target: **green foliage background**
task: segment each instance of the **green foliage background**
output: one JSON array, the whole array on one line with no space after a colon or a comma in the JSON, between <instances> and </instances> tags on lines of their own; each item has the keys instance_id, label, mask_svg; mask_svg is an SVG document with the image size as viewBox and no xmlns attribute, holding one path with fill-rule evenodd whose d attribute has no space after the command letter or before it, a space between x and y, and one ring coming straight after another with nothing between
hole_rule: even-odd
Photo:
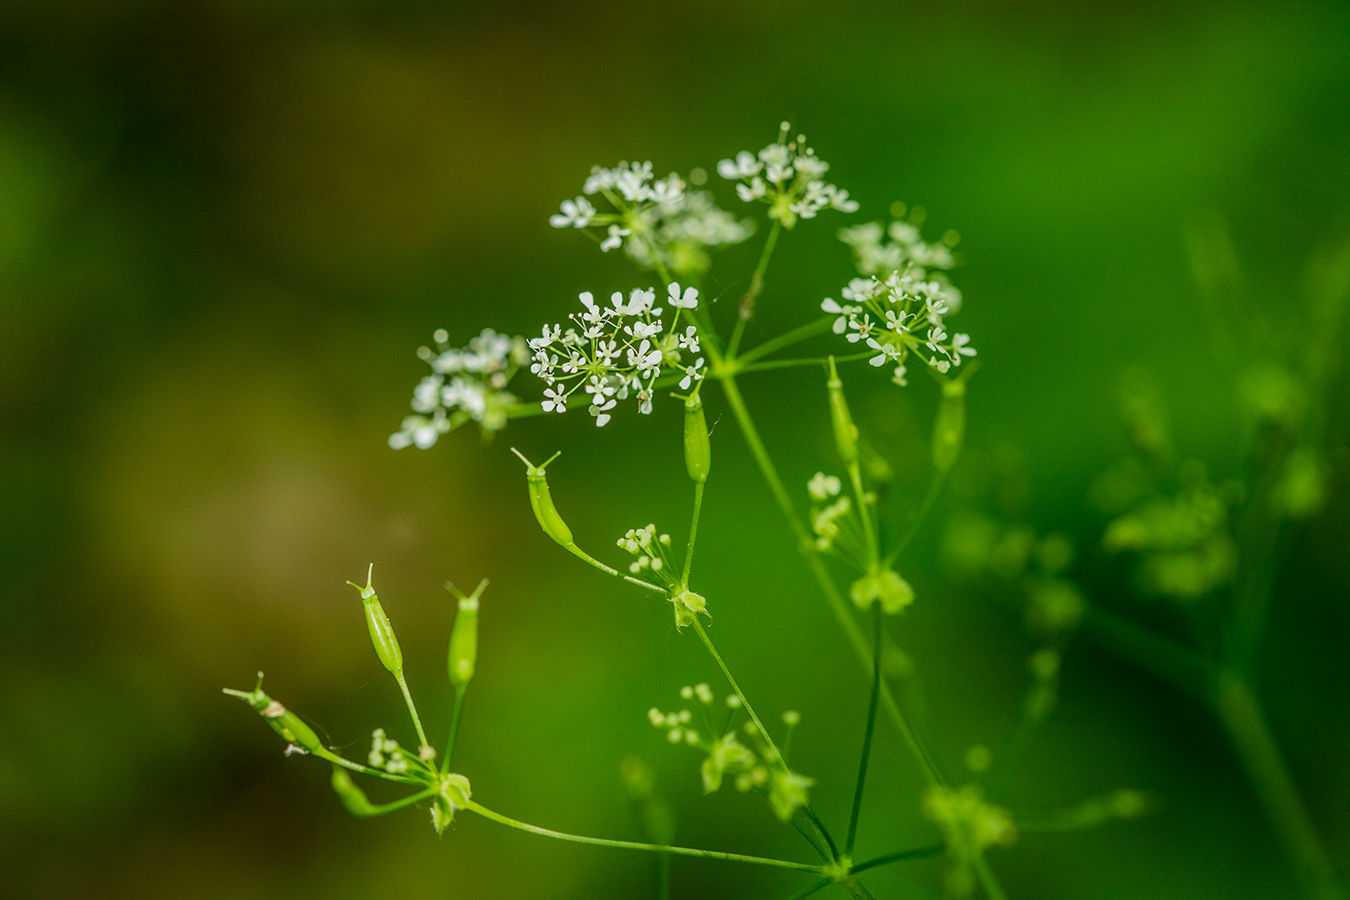
<instances>
[{"instance_id":1,"label":"green foliage background","mask_svg":"<svg viewBox=\"0 0 1350 900\"><path fill-rule=\"evenodd\" d=\"M219 687L248 687L261 667L271 691L358 755L375 724L402 729L399 697L371 653L348 580L372 561L425 714L441 732L449 708L442 661L452 608L439 584L493 579L482 613L482 651L456 763L486 804L541 825L614 837L636 837L617 767L631 753L655 766L686 844L776 854L804 850L757 803L736 794L700 797L694 756L667 746L643 714L714 671L666 609L579 566L538 532L509 443L537 457L562 448L551 481L579 539L596 548L650 519L675 532L688 515L676 403L594 430L585 414L520 422L489 447L466 431L425 452L386 449L423 364L412 353L439 326L464 340L485 326L526 334L570 308L578 290L610 291L652 281L546 221L593 164L649 158L663 174L763 146L788 117L874 219L896 198L930 209L928 234L961 231L967 329L985 364L971 391L968 445L1013 463L1027 521L1074 536L1091 595L1121 595L1123 575L1096 552L1102 521L1083 501L1090 480L1127 448L1113 410L1117 379L1133 365L1148 368L1169 398L1179 451L1226 475L1237 465L1238 412L1231 370L1216 364L1182 240L1189 221L1210 210L1226 217L1258 303L1276 325L1294 316L1306 257L1350 228L1350 9L1335 3L719 3L626 4L10 0L0 10L0 865L8 897L647 897L649 859L532 839L469 816L439 842L420 813L361 823L342 813L317 762L282 758L276 738ZM1080 640L1067 657L1062 702L1012 794L1018 808L1049 809L1124 785L1155 790L1163 803L1156 816L1080 834L1033 836L991 857L1013 898L1294 897L1289 870L1229 748L1204 709ZM794 766L822 780L814 799L831 822L846 818L867 684L819 599L729 418L717 428L699 566L721 649L766 710L801 709ZM1279 589L1263 677L1272 723L1340 871L1350 870L1346 459L1334 459L1329 505L1308 530ZM1016 720L1030 644L1014 611L953 588L934 562L934 528L904 560L920 597L892 631L920 665L928 692L927 731L948 770L973 741L1000 747ZM782 241L750 340L805 322L850 273L829 213ZM811 370L744 381L791 485L832 461L821 376ZM872 370L848 376L857 416L899 463L902 499L922 492L932 385L897 391ZM917 814L919 777L889 727L881 727L859 850L876 854L926 841L933 833ZM714 863L676 862L676 897L786 897L801 879ZM935 897L941 862L877 873L877 896ZM709 289L743 289L757 245L721 257Z\"/></svg>"}]
</instances>

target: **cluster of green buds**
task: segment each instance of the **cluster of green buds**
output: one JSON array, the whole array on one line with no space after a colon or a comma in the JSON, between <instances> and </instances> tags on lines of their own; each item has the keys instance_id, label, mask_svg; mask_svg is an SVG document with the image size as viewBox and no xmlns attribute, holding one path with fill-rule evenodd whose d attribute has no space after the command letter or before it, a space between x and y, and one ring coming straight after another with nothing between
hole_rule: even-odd
<instances>
[{"instance_id":1,"label":"cluster of green buds","mask_svg":"<svg viewBox=\"0 0 1350 900\"><path fill-rule=\"evenodd\" d=\"M1231 581L1236 569L1236 547L1227 525L1227 505L1217 489L1208 482L1200 465L1183 466L1183 487L1172 496L1155 494L1140 501L1129 511L1109 522L1103 537L1103 547L1111 552L1132 552L1141 555L1137 576L1141 587L1151 593L1170 597L1183 602L1192 601Z\"/></svg>"},{"instance_id":2,"label":"cluster of green buds","mask_svg":"<svg viewBox=\"0 0 1350 900\"><path fill-rule=\"evenodd\" d=\"M665 533L657 534L654 523L640 528L630 529L615 544L635 557L628 567L631 578L664 593L673 606L677 629L693 624L699 614L708 615L705 597L689 589L671 555L671 536Z\"/></svg>"},{"instance_id":3,"label":"cluster of green buds","mask_svg":"<svg viewBox=\"0 0 1350 900\"><path fill-rule=\"evenodd\" d=\"M1018 833L1012 817L1006 809L987 802L980 786L970 784L957 788L934 786L926 792L923 799L924 812L938 827L943 834L953 866L948 875L948 891L955 896L967 896L973 891L975 884L974 868L986 849L993 846L1008 846L1016 842Z\"/></svg>"},{"instance_id":4,"label":"cluster of green buds","mask_svg":"<svg viewBox=\"0 0 1350 900\"><path fill-rule=\"evenodd\" d=\"M765 796L774 812L781 820L788 821L809 799L809 790L815 783L814 779L791 771L753 721L747 720L739 729L734 725L742 703L736 694L727 695L720 725L714 722L718 712L714 694L706 683L682 687L680 697L687 701L695 701L693 706L666 713L654 707L646 714L653 727L664 732L670 744L691 746L704 754L700 775L705 793L718 792L728 777L739 792L755 791ZM787 730L784 746L790 745L792 732L800 722L800 713L788 709L782 718Z\"/></svg>"},{"instance_id":5,"label":"cluster of green buds","mask_svg":"<svg viewBox=\"0 0 1350 900\"><path fill-rule=\"evenodd\" d=\"M421 803L429 803L433 826L439 834L453 822L456 811L470 806L471 788L467 777L448 771L465 687L473 676L476 665L478 601L487 584L485 579L469 597L455 592L460 602L448 652L448 676L457 694L456 712L449 743L438 767L435 749L428 743L403 672L403 656L396 634L372 584L373 565L364 587L348 581L359 591L373 648L382 665L394 676L401 690L419 741L418 750L410 752L382 728L375 729L365 764L346 759L323 745L313 728L262 690L262 672L253 691L223 690L251 705L288 744L287 755L296 752L318 756L332 764L331 784L340 801L354 816L367 817L383 815ZM389 803L375 804L351 778L352 771L418 789Z\"/></svg>"}]
</instances>

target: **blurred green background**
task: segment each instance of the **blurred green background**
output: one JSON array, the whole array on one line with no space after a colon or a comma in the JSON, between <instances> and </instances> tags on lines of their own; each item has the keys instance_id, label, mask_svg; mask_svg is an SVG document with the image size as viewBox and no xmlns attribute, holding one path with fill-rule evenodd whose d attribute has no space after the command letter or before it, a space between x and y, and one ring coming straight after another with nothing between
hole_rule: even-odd
<instances>
[{"instance_id":1,"label":"blurred green background","mask_svg":"<svg viewBox=\"0 0 1350 900\"><path fill-rule=\"evenodd\" d=\"M617 769L632 754L654 767L688 845L803 856L804 845L752 799L733 792L702 798L693 753L668 747L644 714L715 671L664 608L581 567L538 532L510 443L535 456L565 450L551 472L555 495L581 540L597 548L648 520L679 534L688 505L675 404L595 430L584 414L519 422L488 447L466 429L427 452L386 448L424 366L413 353L440 326L461 342L486 326L527 335L570 310L578 290L612 291L655 280L546 221L595 163L651 158L658 173L684 171L769 142L784 117L805 134L864 209L807 222L782 240L750 341L806 321L851 273L836 227L880 217L897 198L929 209L927 233L962 232L962 317L985 363L970 397L969 445L1014 462L1027 521L1074 536L1090 590L1121 591L1096 550L1103 520L1083 500L1093 477L1127 450L1113 400L1122 371L1143 365L1168 397L1180 452L1232 473L1240 428L1232 371L1215 363L1183 236L1196 215L1221 214L1270 321L1294 321L1307 256L1350 231L1350 8L1330 3L833 2L527 3L8 0L0 8L0 840L0 881L10 897L424 897L585 898L650 896L648 858L530 838L467 815L439 841L420 812L356 822L337 806L320 762L290 758L251 712L219 693L267 670L269 690L359 757L375 725L405 730L398 694L372 655L351 587L371 560L434 735L447 719L443 656L452 610L440 583L493 579L482 612L482 650L456 762L485 804L534 823L603 836L638 836ZM1013 898L1296 897L1287 863L1210 713L1082 639L1067 656L1061 703L1008 799L1016 808L1050 809L1125 785L1156 791L1162 806L1152 817L1068 835L1031 835L991 857ZM846 819L867 684L810 582L729 418L717 427L700 565L722 651L765 710L801 709L795 766L820 779L814 802L831 823ZM1281 581L1262 677L1272 723L1337 867L1350 872L1346 459L1337 457L1329 502L1296 549L1296 577ZM948 770L974 741L999 748L1016 722L1030 645L1015 611L953 587L932 560L940 516L904 561L920 599L892 631L917 662L928 693L925 729ZM791 486L832 461L820 375L808 370L744 383ZM923 375L905 392L857 370L850 383L861 425L897 448L900 500L918 496L934 388ZM865 856L932 840L918 809L919 776L891 729L881 727L859 848ZM676 862L675 897L783 897L802 879L716 863ZM877 896L939 896L941 861L877 872ZM744 285L758 242L722 255L709 284L731 292Z\"/></svg>"}]
</instances>

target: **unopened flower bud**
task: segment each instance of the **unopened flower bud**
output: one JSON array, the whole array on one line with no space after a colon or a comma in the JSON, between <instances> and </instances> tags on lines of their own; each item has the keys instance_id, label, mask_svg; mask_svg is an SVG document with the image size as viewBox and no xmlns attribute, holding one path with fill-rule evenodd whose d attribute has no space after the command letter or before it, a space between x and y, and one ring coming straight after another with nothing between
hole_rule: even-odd
<instances>
[{"instance_id":1,"label":"unopened flower bud","mask_svg":"<svg viewBox=\"0 0 1350 900\"><path fill-rule=\"evenodd\" d=\"M373 816L378 814L378 810L370 802L366 795L352 780L348 772L344 769L335 765L332 772L331 783L334 790L345 808L355 816L364 818Z\"/></svg>"},{"instance_id":2,"label":"unopened flower bud","mask_svg":"<svg viewBox=\"0 0 1350 900\"><path fill-rule=\"evenodd\" d=\"M942 395L934 428L932 452L933 463L938 472L946 474L954 467L959 458L963 444L965 424L965 402L966 386L964 380L951 380L942 382Z\"/></svg>"},{"instance_id":3,"label":"unopened flower bud","mask_svg":"<svg viewBox=\"0 0 1350 900\"><path fill-rule=\"evenodd\" d=\"M838 375L834 357L830 356L828 361L829 369L829 379L827 383L832 425L837 451L844 462L849 465L855 464L859 457L857 439L858 431L852 420L841 381Z\"/></svg>"},{"instance_id":4,"label":"unopened flower bud","mask_svg":"<svg viewBox=\"0 0 1350 900\"><path fill-rule=\"evenodd\" d=\"M386 669L396 675L402 671L403 662L401 649L389 619L372 585L373 562L368 570L367 584L364 588L353 582L348 581L360 594L371 640L378 657Z\"/></svg>"},{"instance_id":5,"label":"unopened flower bud","mask_svg":"<svg viewBox=\"0 0 1350 900\"><path fill-rule=\"evenodd\" d=\"M559 455L556 454L540 466L535 466L516 449L512 447L512 451L527 465L527 479L531 505L537 520L546 534L561 545L570 549L573 545L573 537L571 531L556 509L552 500L544 469Z\"/></svg>"},{"instance_id":6,"label":"unopened flower bud","mask_svg":"<svg viewBox=\"0 0 1350 900\"><path fill-rule=\"evenodd\" d=\"M463 691L475 673L478 635L478 619L479 599L488 582L485 578L470 595L465 596L448 583L446 587L458 596L458 610L454 623L450 640L447 664L449 679L458 691Z\"/></svg>"},{"instance_id":7,"label":"unopened flower bud","mask_svg":"<svg viewBox=\"0 0 1350 900\"><path fill-rule=\"evenodd\" d=\"M257 684L252 692L246 692L223 688L223 693L242 699L255 709L279 735L290 744L309 753L316 753L325 749L314 730L294 713L262 691L261 687L263 674L259 671Z\"/></svg>"},{"instance_id":8,"label":"unopened flower bud","mask_svg":"<svg viewBox=\"0 0 1350 900\"><path fill-rule=\"evenodd\" d=\"M710 467L710 438L699 390L697 385L694 391L685 399L684 432L684 446L686 466L690 478L698 484L706 481Z\"/></svg>"}]
</instances>

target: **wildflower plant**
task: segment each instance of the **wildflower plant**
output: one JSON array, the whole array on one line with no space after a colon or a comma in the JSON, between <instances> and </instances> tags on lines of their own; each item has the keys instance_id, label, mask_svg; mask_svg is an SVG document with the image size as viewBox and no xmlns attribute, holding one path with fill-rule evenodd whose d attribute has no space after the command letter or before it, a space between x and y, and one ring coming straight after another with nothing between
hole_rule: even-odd
<instances>
[{"instance_id":1,"label":"wildflower plant","mask_svg":"<svg viewBox=\"0 0 1350 900\"><path fill-rule=\"evenodd\" d=\"M692 284L719 248L745 240L761 226L738 220L676 174L657 179L649 162L592 169L579 196L564 202L549 224L593 237L605 252L622 248L640 269L656 272L661 284L613 292L605 303L584 292L530 339L485 331L460 350L443 330L419 354L433 369L414 390L413 413L389 440L391 447L428 449L455 427L474 420L490 436L521 416L564 413L584 406L598 427L607 426L623 402L649 414L660 395L673 392L684 408L680 441L693 502L684 538L651 524L625 530L605 552L581 547L549 490L556 453L536 465L519 448L530 506L544 536L609 579L671 604L678 633L701 644L725 682L726 692L701 682L681 689L682 708L646 714L671 748L695 754L698 779L707 794L727 786L761 796L775 819L799 831L811 862L673 845L670 811L641 762L624 762L624 779L643 820L645 842L567 834L511 818L480 803L466 775L450 771L467 690L477 670L478 607L487 582L468 595L448 585L458 604L446 663L455 706L443 746L434 746L418 714L395 633L370 579L357 586L375 651L403 696L417 742L415 749L377 728L365 761L348 759L324 744L304 722L261 691L227 690L257 710L292 750L328 761L336 795L352 814L369 817L421 805L439 834L463 811L543 837L656 854L659 894L669 889L671 857L690 856L801 872L800 899L831 886L856 898L872 897L863 874L877 867L945 855L950 861L947 889L958 895L978 888L992 900L1006 897L988 855L1038 823L1012 812L980 774L990 769L991 750L975 747L966 757L972 780L958 784L940 765L882 673L896 651L889 624L922 598L901 572L902 557L964 451L966 392L975 369L969 336L946 331L963 298L946 274L957 265L954 235L930 244L919 235L920 217L845 226L839 233L857 274L836 300L775 295L775 303L795 303L803 323L748 349L741 347L781 234L831 213L850 214L859 208L847 191L824 179L830 168L785 122L776 140L756 153L743 151L715 165L741 202L765 210L767 235L731 321ZM821 595L869 680L865 721L842 744L860 748L847 824L836 832L812 807L813 793L840 787L791 768L791 740L802 716L791 709L769 728L708 633L721 598L699 588L695 554L705 491L717 485L705 404L711 394L727 409L769 489ZM914 356L932 371L939 396L932 437L930 485L902 534L883 529L890 466L853 421L844 381L850 363L866 378L877 368L891 368L891 390L907 388L905 363ZM789 490L739 388L740 379L796 366L820 371L819 406L828 413L835 452L802 490ZM928 823L933 840L860 861L854 855L878 719L895 728L927 787L910 805L873 813ZM1043 830L1084 827L1144 807L1097 801L1039 820ZM1033 678L1042 690L1058 678L1059 637L1073 629L1062 612L1041 617L1061 623L1032 662ZM352 776L384 780L406 790L401 800L372 804ZM845 354L786 358L781 352L810 340L836 341L843 336ZM1047 565L1034 591L1067 584L1059 568ZM1042 701L1038 719L1054 706Z\"/></svg>"}]
</instances>

